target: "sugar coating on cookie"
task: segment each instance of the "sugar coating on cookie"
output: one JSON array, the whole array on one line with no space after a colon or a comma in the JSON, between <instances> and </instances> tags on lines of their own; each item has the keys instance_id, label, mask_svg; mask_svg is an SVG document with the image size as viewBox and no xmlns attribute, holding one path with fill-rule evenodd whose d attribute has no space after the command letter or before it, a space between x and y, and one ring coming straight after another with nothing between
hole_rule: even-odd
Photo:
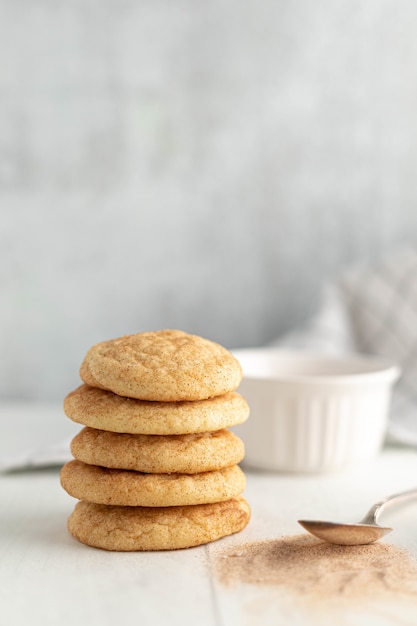
<instances>
[{"instance_id":1,"label":"sugar coating on cookie","mask_svg":"<svg viewBox=\"0 0 417 626\"><path fill-rule=\"evenodd\" d=\"M178 330L162 330L129 335L99 343L91 347L84 359L80 369L80 376L85 383L91 386L109 390L119 395L143 400L168 402L201 400L233 391L239 386L242 378L242 369L237 359L224 347L207 339Z\"/></svg>"},{"instance_id":2,"label":"sugar coating on cookie","mask_svg":"<svg viewBox=\"0 0 417 626\"><path fill-rule=\"evenodd\" d=\"M179 473L192 474L216 470L238 464L244 458L244 445L242 440L233 433L227 430L194 434L160 436L156 435L136 435L110 432L86 427L74 437L71 443L71 452L76 459L88 464L117 469L133 470L148 473Z\"/></svg>"},{"instance_id":3,"label":"sugar coating on cookie","mask_svg":"<svg viewBox=\"0 0 417 626\"><path fill-rule=\"evenodd\" d=\"M68 394L64 401L64 411L69 418L78 423L102 430L122 433L160 435L174 435L215 431L243 423L249 417L249 407L245 399L236 392L230 392L207 400L170 402L151 402L123 397L111 392L84 384Z\"/></svg>"},{"instance_id":4,"label":"sugar coating on cookie","mask_svg":"<svg viewBox=\"0 0 417 626\"><path fill-rule=\"evenodd\" d=\"M222 502L202 505L159 508L107 506L82 501L77 504L68 521L68 530L75 539L89 546L114 551L148 551L182 549L205 544L243 530L250 520L250 506L244 498L241 497Z\"/></svg>"},{"instance_id":5,"label":"sugar coating on cookie","mask_svg":"<svg viewBox=\"0 0 417 626\"><path fill-rule=\"evenodd\" d=\"M196 474L152 474L116 469L111 469L87 464L74 459L62 467L60 478L62 487L73 497L95 503L110 505L159 507L200 504L224 501L239 495L244 491L246 484L246 478L239 466L235 465L224 469Z\"/></svg>"}]
</instances>

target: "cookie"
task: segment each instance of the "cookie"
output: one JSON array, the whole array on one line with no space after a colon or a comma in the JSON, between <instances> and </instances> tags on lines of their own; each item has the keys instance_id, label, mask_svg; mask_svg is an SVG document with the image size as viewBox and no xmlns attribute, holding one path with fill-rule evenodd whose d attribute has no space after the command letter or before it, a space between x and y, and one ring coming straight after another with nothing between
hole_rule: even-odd
<instances>
[{"instance_id":1,"label":"cookie","mask_svg":"<svg viewBox=\"0 0 417 626\"><path fill-rule=\"evenodd\" d=\"M250 517L250 508L246 500L241 497L217 503L188 506L181 506L162 508L107 506L83 501L78 503L68 521L68 529L71 535L79 541L92 547L116 551L141 551L182 549L205 544L240 531L248 524Z\"/></svg>"},{"instance_id":2,"label":"cookie","mask_svg":"<svg viewBox=\"0 0 417 626\"><path fill-rule=\"evenodd\" d=\"M244 491L246 484L245 476L241 469L236 465L220 470L195 474L148 474L139 472L105 468L86 464L77 460L65 464L61 471L61 485L70 495L81 500L85 500L99 504L127 506L161 507L191 505L224 501L239 495Z\"/></svg>"},{"instance_id":3,"label":"cookie","mask_svg":"<svg viewBox=\"0 0 417 626\"><path fill-rule=\"evenodd\" d=\"M129 335L99 343L90 348L83 361L80 370L81 379L88 385L111 391L119 395L143 400L171 402L184 400L188 401L203 400L235 390L241 382L242 370L238 360L224 347L206 339L177 330L162 330Z\"/></svg>"},{"instance_id":4,"label":"cookie","mask_svg":"<svg viewBox=\"0 0 417 626\"><path fill-rule=\"evenodd\" d=\"M170 435L196 433L214 431L243 423L249 417L249 408L245 399L235 391L208 400L171 402L151 402L127 398L84 384L68 394L64 401L64 411L69 418L78 423L102 430L123 433L159 435Z\"/></svg>"},{"instance_id":5,"label":"cookie","mask_svg":"<svg viewBox=\"0 0 417 626\"><path fill-rule=\"evenodd\" d=\"M231 432L227 430L195 434L162 436L154 435L136 435L115 433L86 427L71 441L71 452L75 458L85 463L104 467L138 471L148 473L180 473L193 474L221 469L238 463L244 458L244 445L241 439Z\"/></svg>"}]
</instances>

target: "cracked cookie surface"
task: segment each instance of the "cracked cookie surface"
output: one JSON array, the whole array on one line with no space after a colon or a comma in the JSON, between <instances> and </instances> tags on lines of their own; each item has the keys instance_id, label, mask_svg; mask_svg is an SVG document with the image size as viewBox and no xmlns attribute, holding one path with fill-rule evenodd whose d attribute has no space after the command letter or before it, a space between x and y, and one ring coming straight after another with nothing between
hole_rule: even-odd
<instances>
[{"instance_id":1,"label":"cracked cookie surface","mask_svg":"<svg viewBox=\"0 0 417 626\"><path fill-rule=\"evenodd\" d=\"M243 423L249 417L249 408L245 399L236 392L230 392L221 396L199 401L155 402L137 400L120 396L111 392L83 384L68 394L64 401L64 411L69 418L78 423L102 430L124 433L158 435L167 435L197 433L219 430Z\"/></svg>"},{"instance_id":2,"label":"cracked cookie surface","mask_svg":"<svg viewBox=\"0 0 417 626\"><path fill-rule=\"evenodd\" d=\"M138 435L115 433L86 427L71 441L71 452L75 458L88 464L117 469L132 470L148 473L178 473L193 474L216 470L238 464L244 457L244 442L232 432L225 430L195 434L159 436L155 435Z\"/></svg>"},{"instance_id":3,"label":"cracked cookie surface","mask_svg":"<svg viewBox=\"0 0 417 626\"><path fill-rule=\"evenodd\" d=\"M187 548L211 542L240 531L248 524L250 517L250 508L245 498L239 497L219 503L161 508L108 506L82 501L77 504L68 521L68 528L71 535L79 541L89 546L114 551L135 551L168 550Z\"/></svg>"},{"instance_id":4,"label":"cracked cookie surface","mask_svg":"<svg viewBox=\"0 0 417 626\"><path fill-rule=\"evenodd\" d=\"M163 330L129 335L95 344L87 353L80 368L80 377L88 385L111 391L119 395L143 400L168 402L185 400L190 401L207 399L235 390L241 382L242 370L238 360L224 347L207 339L178 330Z\"/></svg>"},{"instance_id":5,"label":"cracked cookie surface","mask_svg":"<svg viewBox=\"0 0 417 626\"><path fill-rule=\"evenodd\" d=\"M62 487L73 497L95 503L109 505L159 507L191 505L224 501L239 495L244 491L246 484L245 473L236 465L224 469L194 474L152 474L116 469L110 469L93 465L89 465L75 459L63 466L60 476Z\"/></svg>"}]
</instances>

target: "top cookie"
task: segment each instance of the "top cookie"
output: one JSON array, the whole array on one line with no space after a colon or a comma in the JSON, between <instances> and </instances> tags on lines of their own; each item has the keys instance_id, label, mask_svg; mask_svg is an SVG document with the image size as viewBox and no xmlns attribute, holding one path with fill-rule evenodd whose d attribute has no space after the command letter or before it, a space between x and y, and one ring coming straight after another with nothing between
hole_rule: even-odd
<instances>
[{"instance_id":1,"label":"top cookie","mask_svg":"<svg viewBox=\"0 0 417 626\"><path fill-rule=\"evenodd\" d=\"M88 351L80 368L80 375L83 381L91 386L111 391L121 396L152 401L195 401L221 395L236 389L240 383L242 376L241 366L235 357L224 347L206 339L177 330L163 330L126 336L96 344Z\"/></svg>"}]
</instances>

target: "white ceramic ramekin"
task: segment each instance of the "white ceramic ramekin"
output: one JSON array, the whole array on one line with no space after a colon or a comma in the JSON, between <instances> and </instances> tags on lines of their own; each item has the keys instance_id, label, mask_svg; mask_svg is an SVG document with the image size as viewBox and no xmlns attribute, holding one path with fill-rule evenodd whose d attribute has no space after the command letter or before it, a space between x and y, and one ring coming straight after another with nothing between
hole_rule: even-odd
<instances>
[{"instance_id":1,"label":"white ceramic ramekin","mask_svg":"<svg viewBox=\"0 0 417 626\"><path fill-rule=\"evenodd\" d=\"M383 359L358 356L350 356L346 358L326 358L291 351L265 348L238 350L233 351L242 366L244 377L238 390L246 399L250 407L250 416L246 423L238 427L235 431L245 442L245 465L262 469L295 472L321 472L341 469L374 456L381 448L386 435L389 409L393 385L401 373L397 366Z\"/></svg>"}]
</instances>

